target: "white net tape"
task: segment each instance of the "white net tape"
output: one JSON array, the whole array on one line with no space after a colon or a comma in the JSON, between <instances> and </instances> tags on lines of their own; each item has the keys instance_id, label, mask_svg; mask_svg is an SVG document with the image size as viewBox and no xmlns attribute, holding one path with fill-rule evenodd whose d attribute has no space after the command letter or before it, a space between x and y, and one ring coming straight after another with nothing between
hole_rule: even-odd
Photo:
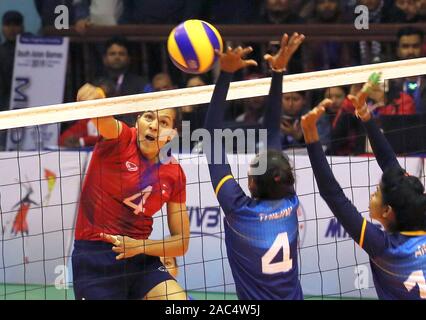
<instances>
[{"instance_id":1,"label":"white net tape","mask_svg":"<svg viewBox=\"0 0 426 320\"><path fill-rule=\"evenodd\" d=\"M143 111L202 104L210 102L214 86L204 86L198 87L105 99L94 101L89 101L30 108L19 110L0 112L0 130L47 124L130 113L135 113ZM382 79L392 79L426 74L426 58L415 59L360 66L299 74L286 76L284 80L284 92L290 92L301 91L339 86L365 82L372 72L382 72ZM264 78L232 83L227 100L234 100L268 95L271 78Z\"/></svg>"}]
</instances>

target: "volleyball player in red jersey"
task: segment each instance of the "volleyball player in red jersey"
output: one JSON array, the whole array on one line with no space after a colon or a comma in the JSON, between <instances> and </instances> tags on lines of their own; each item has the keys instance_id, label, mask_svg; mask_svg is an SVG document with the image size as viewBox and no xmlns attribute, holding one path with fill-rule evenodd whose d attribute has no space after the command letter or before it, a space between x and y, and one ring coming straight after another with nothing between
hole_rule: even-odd
<instances>
[{"instance_id":1,"label":"volleyball player in red jersey","mask_svg":"<svg viewBox=\"0 0 426 320\"><path fill-rule=\"evenodd\" d=\"M187 250L189 241L189 220L186 208L186 178L181 166L171 157L166 161L160 158L160 149L176 135L179 116L177 109L167 109L158 111L141 113L134 129L111 117L100 118L92 120L97 127L100 138L94 150L81 194L75 233L75 243L72 257L74 290L76 299L186 299L185 292L161 264L159 257L174 257L184 255ZM165 203L167 207L167 218L171 236L160 240L152 240L148 239L152 231L153 215L160 211ZM81 101L105 98L105 92L100 88L87 84L79 90L77 100ZM120 235L120 241L126 241L128 249L125 256L112 251L112 244L117 244L118 239L107 234ZM130 249L132 241L137 242L139 247Z\"/></svg>"}]
</instances>

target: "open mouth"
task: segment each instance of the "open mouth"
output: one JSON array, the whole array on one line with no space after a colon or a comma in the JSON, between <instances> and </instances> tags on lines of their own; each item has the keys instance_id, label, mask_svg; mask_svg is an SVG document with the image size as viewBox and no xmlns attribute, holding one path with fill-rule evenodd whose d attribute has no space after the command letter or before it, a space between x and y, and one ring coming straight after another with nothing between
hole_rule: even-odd
<instances>
[{"instance_id":1,"label":"open mouth","mask_svg":"<svg viewBox=\"0 0 426 320\"><path fill-rule=\"evenodd\" d=\"M156 141L156 138L155 137L150 135L146 135L145 138L146 140L152 142Z\"/></svg>"}]
</instances>

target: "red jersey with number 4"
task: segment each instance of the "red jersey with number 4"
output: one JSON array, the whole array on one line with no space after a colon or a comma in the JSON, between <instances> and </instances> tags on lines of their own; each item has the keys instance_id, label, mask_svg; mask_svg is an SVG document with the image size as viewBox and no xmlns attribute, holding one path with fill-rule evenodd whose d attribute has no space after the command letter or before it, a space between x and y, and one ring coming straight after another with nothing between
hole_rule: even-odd
<instances>
[{"instance_id":1,"label":"red jersey with number 4","mask_svg":"<svg viewBox=\"0 0 426 320\"><path fill-rule=\"evenodd\" d=\"M123 129L119 139L98 142L95 148L84 183L80 200L75 235L75 240L101 240L98 234L103 233L128 236L138 239L147 239L152 231L153 215L162 209L164 204L169 202L180 203L186 203L186 177L180 165L173 159L166 164L162 163L153 164L148 162L141 154L137 143L137 135L135 127L131 129L123 124Z\"/></svg>"}]
</instances>

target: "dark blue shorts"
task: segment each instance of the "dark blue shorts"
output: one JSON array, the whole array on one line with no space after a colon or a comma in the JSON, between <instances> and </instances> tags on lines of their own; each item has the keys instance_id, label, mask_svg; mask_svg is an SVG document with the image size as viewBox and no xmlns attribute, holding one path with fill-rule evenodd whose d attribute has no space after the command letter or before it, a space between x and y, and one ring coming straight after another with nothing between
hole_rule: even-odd
<instances>
[{"instance_id":1,"label":"dark blue shorts","mask_svg":"<svg viewBox=\"0 0 426 320\"><path fill-rule=\"evenodd\" d=\"M117 253L113 252L111 244L98 241L75 241L72 257L73 278L73 282L75 297L78 300L108 299L112 300L143 299L149 291L159 284L165 281L174 279L167 271L158 257L139 255L132 258L121 260L116 260Z\"/></svg>"}]
</instances>

